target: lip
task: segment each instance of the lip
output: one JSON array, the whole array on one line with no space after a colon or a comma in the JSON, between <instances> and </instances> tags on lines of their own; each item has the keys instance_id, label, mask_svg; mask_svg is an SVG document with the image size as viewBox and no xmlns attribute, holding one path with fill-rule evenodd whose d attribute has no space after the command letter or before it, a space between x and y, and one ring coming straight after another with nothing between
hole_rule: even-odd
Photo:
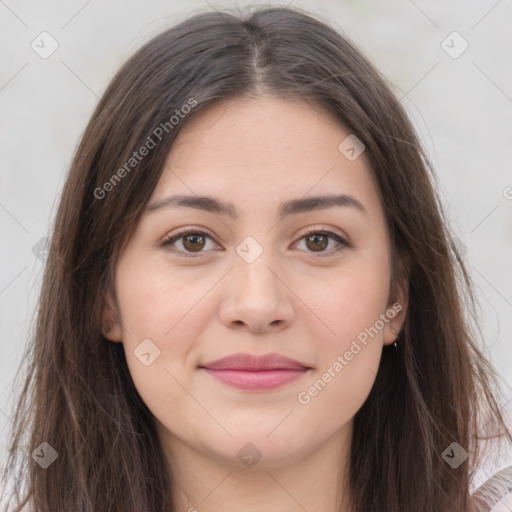
<instances>
[{"instance_id":1,"label":"lip","mask_svg":"<svg viewBox=\"0 0 512 512\"><path fill-rule=\"evenodd\" d=\"M280 387L303 376L311 367L290 358L277 354L257 355L238 353L200 366L198 367L208 372L211 376L229 386L247 390L266 390Z\"/></svg>"}]
</instances>

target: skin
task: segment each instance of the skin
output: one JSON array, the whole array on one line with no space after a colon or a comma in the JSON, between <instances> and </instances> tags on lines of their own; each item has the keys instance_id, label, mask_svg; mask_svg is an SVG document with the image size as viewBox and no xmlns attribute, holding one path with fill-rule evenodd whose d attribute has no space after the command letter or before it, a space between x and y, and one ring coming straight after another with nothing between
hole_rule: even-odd
<instances>
[{"instance_id":1,"label":"skin","mask_svg":"<svg viewBox=\"0 0 512 512\"><path fill-rule=\"evenodd\" d=\"M265 510L334 512L348 496L344 489L354 416L364 402L375 380L383 347L394 342L404 320L407 296L391 282L391 251L380 197L364 155L351 162L337 148L349 133L322 111L306 103L261 96L257 99L239 99L220 102L187 123L170 151L163 174L148 204L173 194L207 195L232 202L239 212L239 219L183 206L146 212L120 257L116 271L115 297L108 297L103 323L112 327L107 335L112 342L122 342L135 386L155 418L161 444L173 474L175 510L205 512L242 510L249 512ZM279 388L263 392L238 390L219 382L197 366L237 352L259 354L278 353L308 364L312 369L298 379ZM308 390L347 349L360 333L374 324L397 300L404 308L379 331L306 405L299 402L298 393ZM352 206L334 207L278 218L278 206L282 201L325 194L350 194L364 206L365 213ZM330 237L327 248L304 237L308 228L333 231L351 244L336 254L337 241ZM159 245L167 236L189 227L209 234L203 243L182 238L173 243L176 253ZM147 367L133 353L143 339L151 339L161 354ZM250 264L235 251L247 236L253 237L264 251ZM253 467L245 467L236 454L250 441L262 456Z\"/></svg>"}]
</instances>

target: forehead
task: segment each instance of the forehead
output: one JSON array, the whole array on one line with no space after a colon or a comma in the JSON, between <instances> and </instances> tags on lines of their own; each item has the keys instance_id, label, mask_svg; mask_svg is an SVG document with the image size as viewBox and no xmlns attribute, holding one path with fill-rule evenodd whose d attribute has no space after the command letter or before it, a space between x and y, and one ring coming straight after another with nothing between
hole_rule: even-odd
<instances>
[{"instance_id":1,"label":"forehead","mask_svg":"<svg viewBox=\"0 0 512 512\"><path fill-rule=\"evenodd\" d=\"M379 215L380 199L372 174L363 153L354 160L350 160L339 148L350 133L319 107L305 102L264 97L256 99L242 98L219 102L191 119L180 132L169 154L160 180L153 194L152 201L170 193L206 195L227 198L243 212L244 207L260 207L268 203L282 203L284 199L331 194L344 194L356 197L374 215Z\"/></svg>"}]
</instances>

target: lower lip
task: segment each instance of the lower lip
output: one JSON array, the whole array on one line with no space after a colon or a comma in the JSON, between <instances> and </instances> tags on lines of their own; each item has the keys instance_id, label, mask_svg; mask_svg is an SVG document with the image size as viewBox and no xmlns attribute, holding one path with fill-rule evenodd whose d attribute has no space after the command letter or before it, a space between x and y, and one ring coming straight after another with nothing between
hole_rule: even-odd
<instances>
[{"instance_id":1,"label":"lower lip","mask_svg":"<svg viewBox=\"0 0 512 512\"><path fill-rule=\"evenodd\" d=\"M299 370L288 370L282 369L253 371L231 370L213 370L208 368L204 368L211 376L227 385L241 389L250 390L262 390L275 389L299 378L305 374L308 369L306 368Z\"/></svg>"}]
</instances>

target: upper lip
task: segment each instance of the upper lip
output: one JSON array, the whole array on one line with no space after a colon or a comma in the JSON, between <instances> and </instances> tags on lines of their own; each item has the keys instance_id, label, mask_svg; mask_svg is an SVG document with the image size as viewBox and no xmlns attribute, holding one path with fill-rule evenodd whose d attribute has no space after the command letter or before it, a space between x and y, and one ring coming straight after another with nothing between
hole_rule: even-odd
<instances>
[{"instance_id":1,"label":"upper lip","mask_svg":"<svg viewBox=\"0 0 512 512\"><path fill-rule=\"evenodd\" d=\"M270 370L278 369L297 370L309 369L310 367L300 362L290 358L277 354L256 355L244 353L238 353L217 360L212 362L203 364L198 367L216 370L232 370L247 371Z\"/></svg>"}]
</instances>

